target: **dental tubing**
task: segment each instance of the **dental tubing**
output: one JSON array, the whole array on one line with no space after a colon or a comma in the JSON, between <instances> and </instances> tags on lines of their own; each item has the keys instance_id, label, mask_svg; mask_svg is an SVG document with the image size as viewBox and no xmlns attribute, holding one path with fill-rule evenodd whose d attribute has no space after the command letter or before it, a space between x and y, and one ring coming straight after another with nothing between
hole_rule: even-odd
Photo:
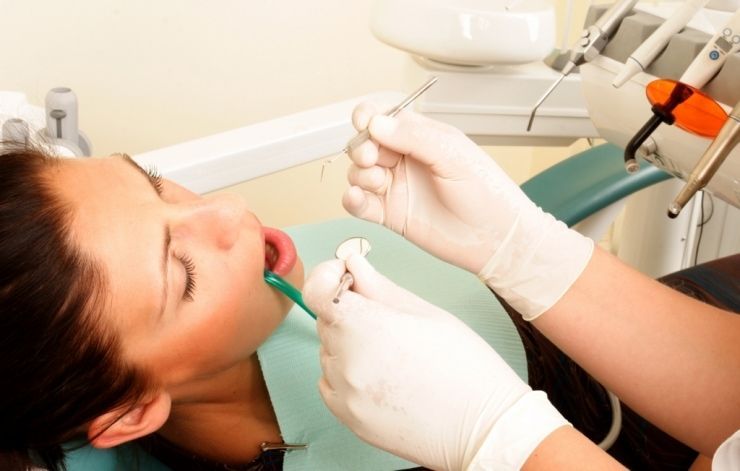
<instances>
[{"instance_id":1,"label":"dental tubing","mask_svg":"<svg viewBox=\"0 0 740 471\"><path fill-rule=\"evenodd\" d=\"M686 0L677 10L630 55L612 83L614 87L619 88L631 78L638 73L644 71L663 50L668 43L671 37L685 27L686 25L696 13L707 4L709 0Z\"/></svg>"},{"instance_id":2,"label":"dental tubing","mask_svg":"<svg viewBox=\"0 0 740 471\"><path fill-rule=\"evenodd\" d=\"M303 309L305 312L315 320L317 317L304 302L301 292L284 279L276 274L268 270L264 270L264 278L267 284L272 286L281 292Z\"/></svg>"}]
</instances>

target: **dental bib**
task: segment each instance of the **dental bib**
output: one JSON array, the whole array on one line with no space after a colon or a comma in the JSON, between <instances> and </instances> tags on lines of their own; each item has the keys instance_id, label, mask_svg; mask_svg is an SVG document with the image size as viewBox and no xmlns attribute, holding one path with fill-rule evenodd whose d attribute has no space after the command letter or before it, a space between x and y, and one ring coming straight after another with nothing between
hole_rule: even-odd
<instances>
[{"instance_id":1,"label":"dental bib","mask_svg":"<svg viewBox=\"0 0 740 471\"><path fill-rule=\"evenodd\" d=\"M359 471L402 470L419 466L366 444L358 438L332 415L321 400L317 387L321 374L319 359L319 342L314 321L298 307L293 307L283 323L258 350L258 357L285 444L308 444L307 449L286 451L283 470L355 470ZM515 327L491 292L473 275L436 259L384 227L354 219L342 219L317 224L297 226L285 230L293 239L308 273L318 263L333 258L336 245L350 237L363 236L373 244L373 250L368 256L369 261L388 278L430 302L456 315L486 340L526 382L526 362L525 353Z\"/></svg>"}]
</instances>

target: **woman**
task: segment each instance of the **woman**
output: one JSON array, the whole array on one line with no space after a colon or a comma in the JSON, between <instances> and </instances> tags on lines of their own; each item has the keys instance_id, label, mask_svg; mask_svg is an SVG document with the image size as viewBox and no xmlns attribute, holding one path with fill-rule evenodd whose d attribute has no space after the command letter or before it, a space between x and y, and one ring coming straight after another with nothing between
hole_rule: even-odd
<instances>
[{"instance_id":1,"label":"woman","mask_svg":"<svg viewBox=\"0 0 740 471\"><path fill-rule=\"evenodd\" d=\"M158 432L162 439L203 458L222 463L248 463L261 455L260 443L283 441L254 352L285 317L291 303L263 282L263 270L267 267L300 287L304 271L288 236L277 230L263 227L240 199L226 195L204 198L142 169L126 156L72 160L50 158L41 148L5 144L0 159L0 264L3 268L0 292L0 372L5 384L0 390L0 469L26 469L33 461L53 470L62 468L62 443L84 436L96 447L111 447Z\"/></svg>"}]
</instances>

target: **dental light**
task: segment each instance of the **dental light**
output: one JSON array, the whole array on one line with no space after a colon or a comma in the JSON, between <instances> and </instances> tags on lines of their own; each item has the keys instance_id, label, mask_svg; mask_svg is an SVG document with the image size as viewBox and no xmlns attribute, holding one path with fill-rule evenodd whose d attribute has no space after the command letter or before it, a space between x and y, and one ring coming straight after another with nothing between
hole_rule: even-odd
<instances>
[{"instance_id":1,"label":"dental light","mask_svg":"<svg viewBox=\"0 0 740 471\"><path fill-rule=\"evenodd\" d=\"M559 85L565 77L571 73L574 69L599 55L618 28L621 21L630 13L638 0L619 0L603 13L595 23L584 30L579 40L571 49L568 60L561 70L561 75L542 96L533 107L530 116L527 127L527 131L531 130L534 118L538 108Z\"/></svg>"},{"instance_id":2,"label":"dental light","mask_svg":"<svg viewBox=\"0 0 740 471\"><path fill-rule=\"evenodd\" d=\"M680 81L681 85L674 88L675 93L664 103L653 106L653 115L639 130L626 146L624 156L626 170L630 173L636 172L639 168L636 158L636 152L645 141L661 123L674 124L673 110L680 105L692 95L691 89L700 89L706 85L723 66L730 56L740 50L740 10L738 10L724 27L719 30L694 60L681 77Z\"/></svg>"}]
</instances>

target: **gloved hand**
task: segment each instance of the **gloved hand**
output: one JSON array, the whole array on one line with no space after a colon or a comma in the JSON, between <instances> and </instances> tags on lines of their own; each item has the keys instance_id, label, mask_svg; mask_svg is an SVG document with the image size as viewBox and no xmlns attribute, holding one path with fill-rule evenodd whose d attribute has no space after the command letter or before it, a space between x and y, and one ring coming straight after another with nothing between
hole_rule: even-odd
<instances>
[{"instance_id":1,"label":"gloved hand","mask_svg":"<svg viewBox=\"0 0 740 471\"><path fill-rule=\"evenodd\" d=\"M321 396L333 414L366 442L409 460L434 469L519 469L539 443L553 431L567 423L547 400L544 392L533 392L485 341L458 319L399 287L375 271L362 256L353 256L345 264L354 277L353 291L346 291L337 304L331 302L345 267L342 261L325 262L314 270L304 285L304 300L318 316L317 327L321 342L320 357L323 374L319 384Z\"/></svg>"},{"instance_id":2,"label":"gloved hand","mask_svg":"<svg viewBox=\"0 0 740 471\"><path fill-rule=\"evenodd\" d=\"M434 255L476 274L528 320L532 320L557 302L581 273L590 258L593 248L592 241L571 230L535 205L489 156L457 129L409 111L403 111L395 118L379 115L374 105L362 104L353 112L353 122L358 131L368 127L372 139L356 148L350 155L353 162L348 177L351 186L343 196L343 205L351 215L385 225Z\"/></svg>"}]
</instances>

